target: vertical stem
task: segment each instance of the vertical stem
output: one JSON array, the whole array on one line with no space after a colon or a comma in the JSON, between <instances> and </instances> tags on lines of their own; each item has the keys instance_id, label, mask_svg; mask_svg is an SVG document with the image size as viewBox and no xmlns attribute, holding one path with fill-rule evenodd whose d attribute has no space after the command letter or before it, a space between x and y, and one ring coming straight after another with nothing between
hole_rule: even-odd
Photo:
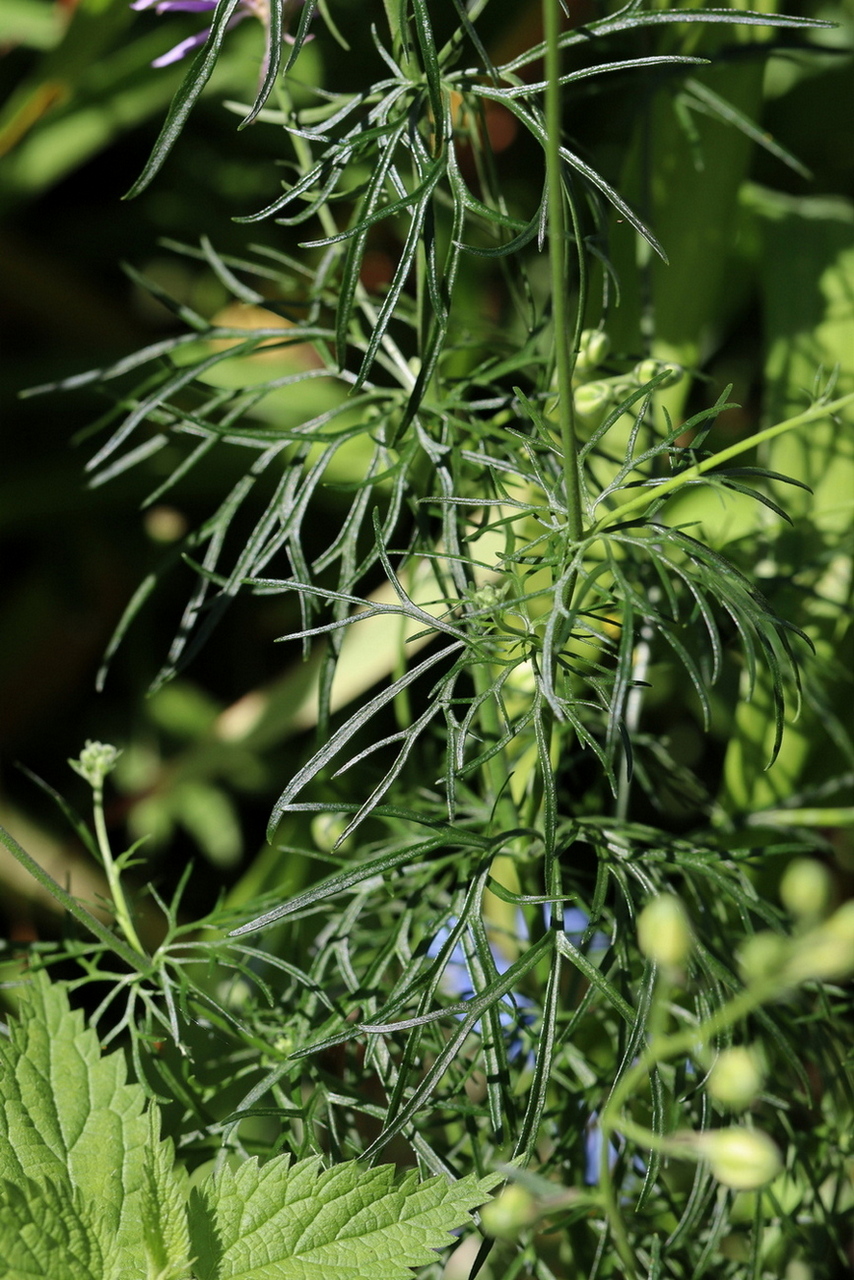
<instances>
[{"instance_id":1,"label":"vertical stem","mask_svg":"<svg viewBox=\"0 0 854 1280\"><path fill-rule=\"evenodd\" d=\"M383 0L383 5L390 34L392 38L392 49L394 57L398 59L404 71L409 72L409 59L404 56L404 39L403 24L401 20L402 12L400 0Z\"/></svg>"},{"instance_id":2,"label":"vertical stem","mask_svg":"<svg viewBox=\"0 0 854 1280\"><path fill-rule=\"evenodd\" d=\"M395 368L402 386L410 392L416 383L416 376L409 367L402 353L387 331L382 338L382 348ZM309 171L313 162L309 144L296 133L292 133L290 139L303 175ZM360 282L357 286L356 293L360 308L370 325L376 325L377 315L364 285ZM326 235L335 236L341 231L328 204L323 204L318 211L318 217ZM277 100L286 118L290 118L293 111L292 97L281 79L276 84Z\"/></svg>"},{"instance_id":3,"label":"vertical stem","mask_svg":"<svg viewBox=\"0 0 854 1280\"><path fill-rule=\"evenodd\" d=\"M126 939L136 952L143 956L147 954L139 939L131 917L119 874L110 847L103 810L103 784L93 785L93 804L95 832L115 911L116 919Z\"/></svg>"},{"instance_id":4,"label":"vertical stem","mask_svg":"<svg viewBox=\"0 0 854 1280\"><path fill-rule=\"evenodd\" d=\"M545 152L548 197L549 244L559 420L562 445L567 509L567 531L572 542L582 537L581 497L577 461L577 449L572 388L574 353L570 346L570 335L579 328L568 324L567 246L562 163L560 152L562 115L560 75L561 53L559 45L560 27L560 0L543 0L543 15L546 40L546 80L545 109L547 140ZM579 235L577 223L574 232Z\"/></svg>"}]
</instances>

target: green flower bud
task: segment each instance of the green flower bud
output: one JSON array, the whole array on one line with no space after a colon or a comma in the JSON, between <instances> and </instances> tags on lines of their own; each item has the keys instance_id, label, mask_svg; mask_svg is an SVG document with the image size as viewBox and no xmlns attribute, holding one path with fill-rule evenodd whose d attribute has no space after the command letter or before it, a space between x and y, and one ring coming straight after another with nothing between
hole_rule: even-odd
<instances>
[{"instance_id":1,"label":"green flower bud","mask_svg":"<svg viewBox=\"0 0 854 1280\"><path fill-rule=\"evenodd\" d=\"M786 970L786 975L792 984L810 980L827 981L840 981L854 973L854 899L838 909L825 923L814 929L797 941Z\"/></svg>"},{"instance_id":2,"label":"green flower bud","mask_svg":"<svg viewBox=\"0 0 854 1280\"><path fill-rule=\"evenodd\" d=\"M812 1267L807 1263L801 1260L793 1260L788 1263L785 1274L784 1280L814 1280L814 1273Z\"/></svg>"},{"instance_id":3,"label":"green flower bud","mask_svg":"<svg viewBox=\"0 0 854 1280\"><path fill-rule=\"evenodd\" d=\"M69 765L96 790L102 788L104 779L115 767L121 751L112 745L87 740L85 746L77 760L68 760Z\"/></svg>"},{"instance_id":4,"label":"green flower bud","mask_svg":"<svg viewBox=\"0 0 854 1280\"><path fill-rule=\"evenodd\" d=\"M709 1163L714 1177L725 1186L741 1191L756 1190L774 1179L782 1169L782 1160L776 1144L764 1132L733 1127L697 1135L697 1145Z\"/></svg>"},{"instance_id":5,"label":"green flower bud","mask_svg":"<svg viewBox=\"0 0 854 1280\"><path fill-rule=\"evenodd\" d=\"M511 588L510 582L498 583L485 583L471 590L469 597L476 609L497 609L508 594Z\"/></svg>"},{"instance_id":6,"label":"green flower bud","mask_svg":"<svg viewBox=\"0 0 854 1280\"><path fill-rule=\"evenodd\" d=\"M481 1219L484 1230L490 1236L505 1239L514 1239L539 1216L534 1198L526 1189L515 1183L504 1188L499 1195L485 1205L481 1211Z\"/></svg>"},{"instance_id":7,"label":"green flower bud","mask_svg":"<svg viewBox=\"0 0 854 1280\"><path fill-rule=\"evenodd\" d=\"M739 962L742 975L746 983L760 982L776 976L781 976L790 952L790 943L788 939L770 931L761 931L747 939L740 949Z\"/></svg>"},{"instance_id":8,"label":"green flower bud","mask_svg":"<svg viewBox=\"0 0 854 1280\"><path fill-rule=\"evenodd\" d=\"M780 884L780 898L787 910L794 916L800 919L817 919L824 915L828 907L833 886L831 875L825 866L814 858L796 858L787 867Z\"/></svg>"},{"instance_id":9,"label":"green flower bud","mask_svg":"<svg viewBox=\"0 0 854 1280\"><path fill-rule=\"evenodd\" d=\"M752 1103L762 1087L764 1074L761 1063L755 1051L745 1046L730 1047L721 1052L713 1066L707 1084L707 1089L712 1098L733 1111L741 1111Z\"/></svg>"},{"instance_id":10,"label":"green flower bud","mask_svg":"<svg viewBox=\"0 0 854 1280\"><path fill-rule=\"evenodd\" d=\"M592 329L586 329L581 333L575 368L577 373L584 374L601 365L607 356L610 349L610 341L607 334L600 330Z\"/></svg>"},{"instance_id":11,"label":"green flower bud","mask_svg":"<svg viewBox=\"0 0 854 1280\"><path fill-rule=\"evenodd\" d=\"M854 945L854 899L848 901L830 916L822 927L823 932L845 944Z\"/></svg>"},{"instance_id":12,"label":"green flower bud","mask_svg":"<svg viewBox=\"0 0 854 1280\"><path fill-rule=\"evenodd\" d=\"M643 953L660 965L671 968L679 968L687 959L691 946L691 928L687 915L679 899L670 894L663 894L652 900L643 910L638 918L638 942Z\"/></svg>"},{"instance_id":13,"label":"green flower bud","mask_svg":"<svg viewBox=\"0 0 854 1280\"><path fill-rule=\"evenodd\" d=\"M349 819L346 814L334 813L322 813L313 817L311 825L311 835L316 847L322 852L331 852L346 829ZM349 841L348 837L348 842L344 842L344 848Z\"/></svg>"},{"instance_id":14,"label":"green flower bud","mask_svg":"<svg viewBox=\"0 0 854 1280\"><path fill-rule=\"evenodd\" d=\"M606 408L611 402L613 395L613 388L607 381L593 381L575 388L573 395L573 399L576 412L581 418L590 418Z\"/></svg>"},{"instance_id":15,"label":"green flower bud","mask_svg":"<svg viewBox=\"0 0 854 1280\"><path fill-rule=\"evenodd\" d=\"M684 376L684 370L678 365L674 363L661 361L653 358L648 358L635 365L634 376L638 384L643 386L661 374L668 374L658 385L658 390L678 384Z\"/></svg>"}]
</instances>

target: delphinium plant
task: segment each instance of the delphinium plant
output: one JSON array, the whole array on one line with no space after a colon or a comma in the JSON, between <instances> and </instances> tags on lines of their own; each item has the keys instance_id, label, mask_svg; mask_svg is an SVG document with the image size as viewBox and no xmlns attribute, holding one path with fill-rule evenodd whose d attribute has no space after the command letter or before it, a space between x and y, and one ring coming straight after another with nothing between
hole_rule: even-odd
<instances>
[{"instance_id":1,"label":"delphinium plant","mask_svg":"<svg viewBox=\"0 0 854 1280\"><path fill-rule=\"evenodd\" d=\"M247 253L220 255L208 237L180 251L207 266L234 301L227 323L173 303L182 331L89 376L111 399L88 470L96 486L136 469L157 477L144 502L156 506L225 454L229 488L133 596L110 646L105 668L166 573L190 571L194 586L153 688L181 677L239 596L276 600L298 675L258 692L214 724L184 766L222 774L237 757L301 732L301 754L279 786L265 851L209 917L191 920L152 889L160 942L141 942L129 887L145 846L115 857L103 819L103 780L120 760L113 748L89 743L74 766L94 789L94 839L73 819L104 870L115 928L51 884L81 931L41 958L77 960L73 985L107 987L92 1017L107 1056L85 1041L94 1073L129 1045L137 1125L145 1104L155 1153L134 1171L142 1215L96 1221L97 1182L85 1161L48 1172L42 1221L90 1250L76 1275L94 1276L115 1239L123 1274L174 1277L384 1275L519 1277L841 1276L850 1248L850 1045L843 1034L854 954L851 906L838 903L815 828L845 823L852 747L834 708L832 649L846 643L846 527L799 495L817 479L776 466L783 442L807 436L829 466L849 467L854 369L819 355L803 403L777 379L765 419L745 413L702 370L727 311L735 227L746 245L775 198L746 184L750 148L764 146L780 166L801 164L756 123L765 66L820 23L763 10L591 5L578 15L546 0L508 54L497 4L390 0L369 18L329 3L166 0L157 12L208 11L209 31L185 36L159 63L198 49L133 196L180 158L183 128L236 21L260 17L266 43L255 102L228 108L280 140L283 184L264 209L246 211ZM42 1022L72 1043L80 1032L57 993L40 981L3 1062L15 1079ZM27 1165L10 1124L0 1134L0 1165L17 1240L33 1229L14 1180L40 1177L41 1146ZM792 723L799 709L832 732L837 775L814 787ZM301 76L308 50L334 40L353 43L343 87ZM612 100L619 131L599 165L585 116ZM447 1261L427 1259L501 1181L506 1185ZM788 503L797 532L812 528L791 599ZM362 1239L372 1195L388 1192L376 1245ZM307 1216L298 1228L276 1216L292 1187ZM707 207L678 199L708 169ZM778 901L766 895L767 868L788 864ZM281 239L251 247L257 222L279 227ZM43 1096L22 1086L16 1101L36 1118ZM324 1254L299 1253L322 1221ZM656 730L670 701L681 735ZM74 1222L56 1207L67 1184Z\"/></svg>"}]
</instances>

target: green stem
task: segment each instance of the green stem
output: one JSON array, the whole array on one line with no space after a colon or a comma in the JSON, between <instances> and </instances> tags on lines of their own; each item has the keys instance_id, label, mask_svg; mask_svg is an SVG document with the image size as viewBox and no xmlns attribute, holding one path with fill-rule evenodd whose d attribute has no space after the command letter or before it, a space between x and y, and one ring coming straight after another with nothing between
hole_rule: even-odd
<instances>
[{"instance_id":1,"label":"green stem","mask_svg":"<svg viewBox=\"0 0 854 1280\"><path fill-rule=\"evenodd\" d=\"M560 29L560 0L543 0L543 17L546 40L546 76L545 111L547 138L545 152L548 193L548 211L553 325L555 348L559 422L562 447L567 509L567 532L574 543L582 537L582 513L572 388L574 358L569 335L579 327L569 325L566 253L566 228L562 163L560 151L562 119L560 74L561 54L559 43ZM576 237L580 229L575 225Z\"/></svg>"},{"instance_id":2,"label":"green stem","mask_svg":"<svg viewBox=\"0 0 854 1280\"><path fill-rule=\"evenodd\" d=\"M659 1135L621 1113L628 1098L640 1089L653 1067L674 1057L696 1053L697 1046L709 1043L724 1029L731 1026L765 1002L779 990L779 984L772 980L760 982L736 995L697 1026L671 1036L662 1034L661 1025L669 999L670 984L666 975L662 975L655 997L650 1022L651 1035L648 1048L617 1082L601 1113L599 1121L602 1138L601 1189L605 1209L618 1251L631 1276L636 1274L621 1211L610 1176L608 1153L612 1134L618 1133L628 1140L648 1149L685 1158L698 1158L697 1152L690 1144L668 1135Z\"/></svg>"},{"instance_id":3,"label":"green stem","mask_svg":"<svg viewBox=\"0 0 854 1280\"><path fill-rule=\"evenodd\" d=\"M600 1185L606 1213L616 1245L624 1264L630 1267L630 1275L636 1275L635 1258L630 1246L623 1216L611 1175L610 1158L610 1135L616 1128L622 1136L635 1140L629 1132L622 1116L612 1125L609 1120L624 1093L623 1081L636 1071L636 1066L629 1069L622 1078L618 1079L602 1111L599 1122L602 1138L600 1154ZM660 974L647 1025L647 1035L651 1043L657 1042L661 1035L670 996L670 983L666 974Z\"/></svg>"},{"instance_id":4,"label":"green stem","mask_svg":"<svg viewBox=\"0 0 854 1280\"><path fill-rule=\"evenodd\" d=\"M128 964L133 969L142 974L148 973L148 966L141 963L141 956L130 948L69 893L25 851L4 827L0 826L0 841L12 855L55 900L85 928Z\"/></svg>"},{"instance_id":5,"label":"green stem","mask_svg":"<svg viewBox=\"0 0 854 1280\"><path fill-rule=\"evenodd\" d=\"M401 384L409 392L415 387L416 377L399 348L389 334L384 333L381 345L389 360L394 366ZM300 169L302 177L312 168L313 160L308 143L296 133L291 133L290 138ZM356 295L361 311L371 326L376 326L377 314L365 286L360 282L356 288ZM340 230L328 204L324 204L316 211L326 236L336 236ZM276 87L277 100L284 115L289 118L293 110L293 101L286 87L280 79Z\"/></svg>"},{"instance_id":6,"label":"green stem","mask_svg":"<svg viewBox=\"0 0 854 1280\"><path fill-rule=\"evenodd\" d=\"M841 807L776 809L761 810L747 815L744 820L747 824L756 826L769 825L816 827L839 827L854 826L854 806Z\"/></svg>"},{"instance_id":7,"label":"green stem","mask_svg":"<svg viewBox=\"0 0 854 1280\"><path fill-rule=\"evenodd\" d=\"M94 785L93 790L93 803L95 834L107 878L114 907L116 920L129 944L140 955L147 958L147 954L139 939L131 917L118 869L114 861L108 838L103 808L103 785Z\"/></svg>"},{"instance_id":8,"label":"green stem","mask_svg":"<svg viewBox=\"0 0 854 1280\"><path fill-rule=\"evenodd\" d=\"M602 1152L600 1164L600 1188L605 1212L616 1249L624 1267L629 1280L636 1280L638 1274L635 1256L631 1246L608 1167L610 1143L603 1128L602 1135Z\"/></svg>"},{"instance_id":9,"label":"green stem","mask_svg":"<svg viewBox=\"0 0 854 1280\"><path fill-rule=\"evenodd\" d=\"M628 513L647 507L735 457L759 445L806 424L835 414L854 403L854 391L828 404L818 403L797 415L760 431L721 450L711 457L689 467L675 476L618 504L597 524L597 531L611 524L624 522Z\"/></svg>"},{"instance_id":10,"label":"green stem","mask_svg":"<svg viewBox=\"0 0 854 1280\"><path fill-rule=\"evenodd\" d=\"M646 1050L617 1083L601 1113L600 1123L605 1147L612 1133L619 1132L628 1136L627 1119L620 1114L626 1099L639 1089L653 1067L678 1056L696 1053L697 1047L712 1042L720 1032L734 1025L780 991L780 982L775 979L768 979L743 990L717 1009L699 1025L670 1036L655 1035ZM660 997L660 992L655 999L657 1005Z\"/></svg>"},{"instance_id":11,"label":"green stem","mask_svg":"<svg viewBox=\"0 0 854 1280\"><path fill-rule=\"evenodd\" d=\"M403 46L401 16L401 7L400 0L383 0L383 5L392 41L392 49L396 57L400 58Z\"/></svg>"},{"instance_id":12,"label":"green stem","mask_svg":"<svg viewBox=\"0 0 854 1280\"><path fill-rule=\"evenodd\" d=\"M499 830L512 830L520 825L520 818L509 789L508 778L509 765L504 751L482 763L481 770L490 804L494 811L493 815ZM485 695L492 686L492 678L489 666L481 662L475 662L472 667L472 676L477 696L483 698L478 711L478 723L485 742L497 741L504 732L494 697Z\"/></svg>"}]
</instances>

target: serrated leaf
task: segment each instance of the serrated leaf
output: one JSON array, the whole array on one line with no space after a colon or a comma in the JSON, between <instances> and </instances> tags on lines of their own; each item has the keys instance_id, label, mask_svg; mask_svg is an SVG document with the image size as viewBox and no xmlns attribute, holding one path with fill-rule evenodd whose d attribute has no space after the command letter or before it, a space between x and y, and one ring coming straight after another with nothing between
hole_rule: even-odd
<instances>
[{"instance_id":1,"label":"serrated leaf","mask_svg":"<svg viewBox=\"0 0 854 1280\"><path fill-rule=\"evenodd\" d=\"M190 1224L196 1275L202 1280L410 1280L412 1269L435 1261L435 1251L451 1243L451 1231L467 1222L470 1211L485 1201L501 1175L478 1179L473 1175L452 1184L441 1175L419 1184L416 1172L399 1176L393 1166L366 1167L350 1161L323 1171L317 1156L290 1165L289 1156L280 1156L261 1166L253 1159L236 1169L220 1168L190 1199Z\"/></svg>"},{"instance_id":2,"label":"serrated leaf","mask_svg":"<svg viewBox=\"0 0 854 1280\"><path fill-rule=\"evenodd\" d=\"M149 1110L149 1140L145 1155L141 1221L148 1280L184 1280L190 1271L190 1241L187 1217L188 1182L186 1170L175 1167L173 1142L159 1138L159 1118L155 1107Z\"/></svg>"},{"instance_id":3,"label":"serrated leaf","mask_svg":"<svg viewBox=\"0 0 854 1280\"><path fill-rule=\"evenodd\" d=\"M104 1280L104 1267L101 1248L89 1212L67 1179L47 1180L42 1183L24 1177L21 1181L0 1180L0 1279L5 1280Z\"/></svg>"},{"instance_id":4,"label":"serrated leaf","mask_svg":"<svg viewBox=\"0 0 854 1280\"><path fill-rule=\"evenodd\" d=\"M83 1027L82 1013L71 1011L64 991L39 974L30 984L18 1018L11 1023L9 1041L0 1043L2 1094L0 1102L0 1175L16 1181L27 1177L68 1181L85 1189L102 1210L106 1229L119 1236L124 1223L138 1215L147 1124L142 1115L145 1099L142 1087L127 1085L124 1057L117 1053L101 1057L96 1033Z\"/></svg>"},{"instance_id":5,"label":"serrated leaf","mask_svg":"<svg viewBox=\"0 0 854 1280\"><path fill-rule=\"evenodd\" d=\"M62 1272L57 1261L38 1271L40 1253L33 1252L33 1269L0 1272L18 1278L43 1275L48 1280L94 1276L93 1280L175 1280L187 1274L187 1228L180 1223L187 1195L172 1171L172 1147L159 1141L159 1114L154 1106L145 1115L146 1097L141 1085L127 1083L125 1060L120 1051L102 1056L96 1032L84 1027L81 1013L71 1011L65 989L51 984L45 974L37 974L26 987L18 1018L11 1020L9 1038L0 1042L0 1178L17 1187L33 1184L38 1189L28 1218L9 1200L19 1246L34 1249L40 1222L61 1241L67 1237L68 1267ZM88 1230L91 1237L85 1250L77 1237ZM64 1227L60 1223L62 1203L68 1208ZM160 1264L144 1270L146 1257Z\"/></svg>"}]
</instances>

